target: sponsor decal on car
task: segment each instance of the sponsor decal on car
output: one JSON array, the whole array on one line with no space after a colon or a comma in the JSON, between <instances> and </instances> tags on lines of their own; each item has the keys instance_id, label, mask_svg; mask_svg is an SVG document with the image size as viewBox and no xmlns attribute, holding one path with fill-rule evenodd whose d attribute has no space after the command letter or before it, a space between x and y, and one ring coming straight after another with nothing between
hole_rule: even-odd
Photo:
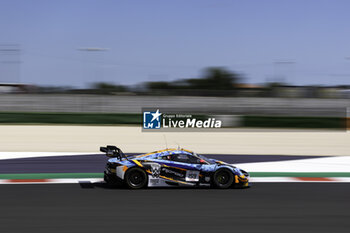
<instances>
[{"instance_id":1,"label":"sponsor decal on car","mask_svg":"<svg viewBox=\"0 0 350 233\"><path fill-rule=\"evenodd\" d=\"M199 171L187 170L186 172L186 176L185 180L191 182L195 182L199 181Z\"/></svg>"},{"instance_id":2,"label":"sponsor decal on car","mask_svg":"<svg viewBox=\"0 0 350 233\"><path fill-rule=\"evenodd\" d=\"M184 175L178 172L171 170L167 168L163 168L162 170L166 173L175 175L176 176L180 177L184 177Z\"/></svg>"}]
</instances>

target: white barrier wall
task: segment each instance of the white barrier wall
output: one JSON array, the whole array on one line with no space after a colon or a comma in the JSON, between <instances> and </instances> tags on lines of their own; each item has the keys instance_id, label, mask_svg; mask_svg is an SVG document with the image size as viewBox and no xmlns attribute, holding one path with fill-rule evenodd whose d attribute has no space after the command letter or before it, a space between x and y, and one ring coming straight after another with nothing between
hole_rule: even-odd
<instances>
[{"instance_id":1,"label":"white barrier wall","mask_svg":"<svg viewBox=\"0 0 350 233\"><path fill-rule=\"evenodd\" d=\"M286 132L233 132L201 133L193 132L179 133L175 132L167 133L142 133L140 127L96 126L66 126L24 125L2 125L0 128L0 152L13 151L32 151L36 152L40 151L67 152L94 152L99 153L99 147L103 145L112 144L118 145L126 152L148 152L160 149L164 149L166 144L164 138L165 135L168 147L177 147L177 142L182 147L201 153L240 154L316 155L350 155L350 133L342 132Z\"/></svg>"}]
</instances>

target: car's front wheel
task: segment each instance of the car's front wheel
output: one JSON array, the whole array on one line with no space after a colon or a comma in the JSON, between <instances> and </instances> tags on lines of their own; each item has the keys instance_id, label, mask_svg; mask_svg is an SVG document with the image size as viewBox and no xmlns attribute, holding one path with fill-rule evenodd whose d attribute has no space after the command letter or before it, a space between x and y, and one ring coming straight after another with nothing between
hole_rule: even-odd
<instances>
[{"instance_id":1,"label":"car's front wheel","mask_svg":"<svg viewBox=\"0 0 350 233\"><path fill-rule=\"evenodd\" d=\"M231 187L234 181L234 178L232 172L227 169L220 169L216 171L213 176L213 182L215 186L215 187L222 188L227 188Z\"/></svg>"},{"instance_id":2,"label":"car's front wheel","mask_svg":"<svg viewBox=\"0 0 350 233\"><path fill-rule=\"evenodd\" d=\"M148 182L148 177L146 173L143 169L139 168L129 168L125 175L125 181L128 187L134 189L138 189L146 187Z\"/></svg>"}]
</instances>

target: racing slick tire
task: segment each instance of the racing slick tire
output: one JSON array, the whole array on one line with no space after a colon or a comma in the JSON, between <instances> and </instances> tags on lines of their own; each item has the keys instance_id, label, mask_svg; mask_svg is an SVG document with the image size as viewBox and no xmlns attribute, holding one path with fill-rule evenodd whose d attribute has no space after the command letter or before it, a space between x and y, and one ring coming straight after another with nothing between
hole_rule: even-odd
<instances>
[{"instance_id":1,"label":"racing slick tire","mask_svg":"<svg viewBox=\"0 0 350 233\"><path fill-rule=\"evenodd\" d=\"M218 169L213 175L213 183L215 187L223 189L228 188L232 186L234 182L234 177L232 173L232 172L227 169Z\"/></svg>"},{"instance_id":2,"label":"racing slick tire","mask_svg":"<svg viewBox=\"0 0 350 233\"><path fill-rule=\"evenodd\" d=\"M144 170L140 168L136 167L137 168L132 168L128 169L125 175L125 179L124 177L125 182L129 188L134 189L139 189L144 188L147 186L148 182L148 176Z\"/></svg>"}]
</instances>

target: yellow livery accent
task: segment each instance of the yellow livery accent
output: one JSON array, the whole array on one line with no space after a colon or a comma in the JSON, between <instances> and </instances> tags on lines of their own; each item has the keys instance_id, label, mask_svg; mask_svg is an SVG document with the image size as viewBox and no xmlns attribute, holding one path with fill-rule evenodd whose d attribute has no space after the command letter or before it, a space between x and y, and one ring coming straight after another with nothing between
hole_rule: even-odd
<instances>
[{"instance_id":1,"label":"yellow livery accent","mask_svg":"<svg viewBox=\"0 0 350 233\"><path fill-rule=\"evenodd\" d=\"M167 177L161 176L158 177L169 180L180 183L184 184L188 184L188 183L177 180L172 179Z\"/></svg>"},{"instance_id":2,"label":"yellow livery accent","mask_svg":"<svg viewBox=\"0 0 350 233\"><path fill-rule=\"evenodd\" d=\"M141 167L143 167L143 166L140 162L136 160L132 160L134 163Z\"/></svg>"},{"instance_id":3,"label":"yellow livery accent","mask_svg":"<svg viewBox=\"0 0 350 233\"><path fill-rule=\"evenodd\" d=\"M167 151L173 151L177 149L171 148L170 149L166 149L152 152L145 154L141 154L143 155L136 156L136 158L140 158L145 156L157 153L159 153Z\"/></svg>"},{"instance_id":4,"label":"yellow livery accent","mask_svg":"<svg viewBox=\"0 0 350 233\"><path fill-rule=\"evenodd\" d=\"M188 152L193 154L193 151L192 151L185 149L182 148L181 150Z\"/></svg>"},{"instance_id":5,"label":"yellow livery accent","mask_svg":"<svg viewBox=\"0 0 350 233\"><path fill-rule=\"evenodd\" d=\"M165 167L173 168L185 171L187 171L187 169L176 167L170 166L163 164L164 168Z\"/></svg>"}]
</instances>

